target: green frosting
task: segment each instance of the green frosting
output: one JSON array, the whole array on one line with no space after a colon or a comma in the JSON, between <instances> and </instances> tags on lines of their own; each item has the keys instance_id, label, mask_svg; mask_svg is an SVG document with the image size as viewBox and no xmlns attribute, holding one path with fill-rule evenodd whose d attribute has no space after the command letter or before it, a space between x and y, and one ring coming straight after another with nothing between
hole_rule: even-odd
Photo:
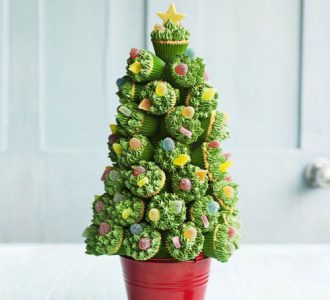
<instances>
[{"instance_id":1,"label":"green frosting","mask_svg":"<svg viewBox=\"0 0 330 300\"><path fill-rule=\"evenodd\" d=\"M159 81L152 81L143 88L145 89L142 90L140 99L149 99L151 102L150 110L147 111L151 114L158 115L162 115L166 114L169 110L171 108L175 106L177 98L176 95L175 91L170 84L165 82ZM167 89L167 94L163 96L158 96L156 92L156 88L159 83L163 83L166 85Z\"/></svg>"},{"instance_id":2,"label":"green frosting","mask_svg":"<svg viewBox=\"0 0 330 300\"><path fill-rule=\"evenodd\" d=\"M125 179L126 177L125 183L126 187L134 194L140 197L147 198L157 194L164 187L166 178L165 173L153 162L140 161L139 165L132 166L132 170L125 172ZM139 166L145 168L145 172L137 176L134 176L134 169ZM147 178L147 183L141 186L138 185L138 181L139 182L145 178Z\"/></svg>"},{"instance_id":3,"label":"green frosting","mask_svg":"<svg viewBox=\"0 0 330 300\"><path fill-rule=\"evenodd\" d=\"M225 162L227 161L226 157L222 155L222 152L221 148L212 148L208 147L208 143L203 143L202 148L203 146L203 155L205 168L208 169L209 175L211 181L222 180L227 174L227 172L222 172L220 169L220 165Z\"/></svg>"},{"instance_id":4,"label":"green frosting","mask_svg":"<svg viewBox=\"0 0 330 300\"><path fill-rule=\"evenodd\" d=\"M219 215L219 211L216 212L210 211L207 206L215 200L210 196L203 196L205 197L197 198L193 203L190 209L190 217L191 219L196 225L197 226L201 228L202 232L206 232L211 231L218 222ZM207 218L207 219L209 223L208 224L203 222L203 218Z\"/></svg>"},{"instance_id":5,"label":"green frosting","mask_svg":"<svg viewBox=\"0 0 330 300\"><path fill-rule=\"evenodd\" d=\"M166 239L166 246L171 256L180 261L185 261L194 259L195 257L199 255L203 248L204 237L200 229L192 222L187 222L189 223L184 223L177 229L172 230L167 234ZM196 239L192 241L187 239L184 235L185 230L190 227L196 228L197 234ZM172 238L179 237L181 248L176 248L174 244Z\"/></svg>"},{"instance_id":6,"label":"green frosting","mask_svg":"<svg viewBox=\"0 0 330 300\"><path fill-rule=\"evenodd\" d=\"M227 262L234 251L235 247L228 235L228 225L224 224L218 224L214 229L214 230L209 233L205 234L205 239L203 251L206 256L212 257L222 262Z\"/></svg>"},{"instance_id":7,"label":"green frosting","mask_svg":"<svg viewBox=\"0 0 330 300\"><path fill-rule=\"evenodd\" d=\"M106 179L104 183L104 188L106 193L112 196L114 196L116 192L117 193L121 192L124 188L125 187L123 173L123 169L119 168L118 166L114 166L111 171L107 174Z\"/></svg>"},{"instance_id":8,"label":"green frosting","mask_svg":"<svg viewBox=\"0 0 330 300\"><path fill-rule=\"evenodd\" d=\"M123 243L126 251L127 256L129 256L136 260L144 261L149 259L155 256L159 250L161 243L161 234L150 226L144 223L140 223L143 227L143 232L140 234L133 235L128 229ZM149 238L151 241L150 248L142 251L139 247L139 241L143 238Z\"/></svg>"},{"instance_id":9,"label":"green frosting","mask_svg":"<svg viewBox=\"0 0 330 300\"><path fill-rule=\"evenodd\" d=\"M122 102L135 101L136 101L140 99L141 89L142 91L143 85L132 80L126 82L120 86L118 93L117 93L121 100L122 99L127 99Z\"/></svg>"},{"instance_id":10,"label":"green frosting","mask_svg":"<svg viewBox=\"0 0 330 300\"><path fill-rule=\"evenodd\" d=\"M200 136L199 140L208 142L214 140L223 140L229 137L230 135L229 130L225 121L224 114L224 113L217 111L213 111L209 117L201 120L201 125L204 130L204 133Z\"/></svg>"},{"instance_id":11,"label":"green frosting","mask_svg":"<svg viewBox=\"0 0 330 300\"><path fill-rule=\"evenodd\" d=\"M115 205L112 213L113 221L123 226L127 226L135 223L139 223L142 219L144 214L145 204L143 200L133 196L132 194L126 192L122 192L121 195L125 196L125 198L117 203ZM130 213L127 212L130 211Z\"/></svg>"},{"instance_id":12,"label":"green frosting","mask_svg":"<svg viewBox=\"0 0 330 300\"><path fill-rule=\"evenodd\" d=\"M223 213L224 212L220 213L219 222L221 224L227 224L228 230L232 227L234 228L234 232L236 233L231 236L229 236L230 241L231 240L237 250L239 247L239 246L241 235L241 224L238 216L235 216L231 214Z\"/></svg>"},{"instance_id":13,"label":"green frosting","mask_svg":"<svg viewBox=\"0 0 330 300\"><path fill-rule=\"evenodd\" d=\"M141 141L142 145L140 148L135 150L130 147L130 139L120 138L119 143L123 149L122 154L118 155L117 156L117 161L120 166L127 167L136 164L141 160L145 160L147 161L151 159L153 155L153 147L149 141L147 137L144 136L139 134L140 135L135 135L131 138L135 138Z\"/></svg>"},{"instance_id":14,"label":"green frosting","mask_svg":"<svg viewBox=\"0 0 330 300\"><path fill-rule=\"evenodd\" d=\"M196 116L190 119L186 118L182 115L182 111L186 106L177 106L171 111L167 115L165 119L166 128L172 137L185 144L190 144L195 142L201 134L202 134L203 130L200 122ZM191 132L191 136L189 137L183 134L180 130L183 127Z\"/></svg>"},{"instance_id":15,"label":"green frosting","mask_svg":"<svg viewBox=\"0 0 330 300\"><path fill-rule=\"evenodd\" d=\"M92 221L93 223L98 225L105 221L105 220L109 219L111 212L113 208L112 205L112 201L110 197L106 194L104 194L100 196L95 196L95 199L93 203L93 217Z\"/></svg>"},{"instance_id":16,"label":"green frosting","mask_svg":"<svg viewBox=\"0 0 330 300\"><path fill-rule=\"evenodd\" d=\"M170 20L168 20L164 26L159 26L155 28L156 29L151 32L151 39L154 41L182 41L189 40L190 32L181 26L174 23Z\"/></svg>"},{"instance_id":17,"label":"green frosting","mask_svg":"<svg viewBox=\"0 0 330 300\"><path fill-rule=\"evenodd\" d=\"M198 86L193 86L190 90L185 101L186 105L194 107L196 115L201 118L207 118L211 113L215 108L216 110L218 99L218 92L216 92L213 98L209 100L203 100L202 96L205 89L208 88L213 88L209 83L205 82L202 83L197 85Z\"/></svg>"},{"instance_id":18,"label":"green frosting","mask_svg":"<svg viewBox=\"0 0 330 300\"><path fill-rule=\"evenodd\" d=\"M146 215L146 219L154 228L162 230L167 230L176 228L184 222L186 218L186 210L184 201L182 200L175 194L165 192L157 195L152 198L149 204L148 209ZM156 208L160 214L160 220L150 220L149 214L151 210L155 210Z\"/></svg>"},{"instance_id":19,"label":"green frosting","mask_svg":"<svg viewBox=\"0 0 330 300\"><path fill-rule=\"evenodd\" d=\"M166 78L174 87L179 88L187 88L192 87L204 81L205 64L204 64L202 59L198 57L191 59L185 54L181 54L176 56L166 65L164 74ZM183 75L177 74L175 70L176 66L182 63L188 65L188 70L187 74Z\"/></svg>"},{"instance_id":20,"label":"green frosting","mask_svg":"<svg viewBox=\"0 0 330 300\"><path fill-rule=\"evenodd\" d=\"M211 184L212 186L214 196L220 201L221 199L220 206L221 206L232 208L237 204L238 200L238 184L228 181L218 181ZM233 191L233 194L228 197L225 192L226 187L231 187Z\"/></svg>"},{"instance_id":21,"label":"green frosting","mask_svg":"<svg viewBox=\"0 0 330 300\"><path fill-rule=\"evenodd\" d=\"M144 82L152 79L156 79L153 77L158 77L159 80L161 77L162 72L165 66L165 63L159 58L152 53L150 51L141 49L139 52L141 54L133 60L130 58L127 59L127 75L137 82ZM137 61L140 62L141 66L140 73L136 74L129 70L130 65ZM155 76L158 75L160 76Z\"/></svg>"},{"instance_id":22,"label":"green frosting","mask_svg":"<svg viewBox=\"0 0 330 300\"><path fill-rule=\"evenodd\" d=\"M169 151L164 150L162 146L163 144L163 140L158 143L158 145L156 149L155 148L154 156L155 162L163 169L171 173L175 172L179 169L181 169L185 167L183 166L179 166L174 164L173 162L179 155L184 154L190 154L190 152L189 148L185 145L179 142L175 142L175 148L172 150L167 150Z\"/></svg>"},{"instance_id":23,"label":"green frosting","mask_svg":"<svg viewBox=\"0 0 330 300\"><path fill-rule=\"evenodd\" d=\"M110 225L110 230L107 234L103 235L100 234L100 226L92 225L84 231L83 236L86 237L85 244L86 242L86 253L96 255L112 255L118 252L123 241L123 228L120 226L111 224L110 222L104 222Z\"/></svg>"},{"instance_id":24,"label":"green frosting","mask_svg":"<svg viewBox=\"0 0 330 300\"><path fill-rule=\"evenodd\" d=\"M198 199L205 195L208 188L208 180L207 175L204 181L201 181L199 177L196 175L196 171L200 170L200 168L193 165L189 165L177 172L173 173L172 178L172 188L173 192L177 194L181 198L188 202L193 200ZM191 189L186 191L182 190L180 187L180 181L185 178L189 179L191 183Z\"/></svg>"}]
</instances>

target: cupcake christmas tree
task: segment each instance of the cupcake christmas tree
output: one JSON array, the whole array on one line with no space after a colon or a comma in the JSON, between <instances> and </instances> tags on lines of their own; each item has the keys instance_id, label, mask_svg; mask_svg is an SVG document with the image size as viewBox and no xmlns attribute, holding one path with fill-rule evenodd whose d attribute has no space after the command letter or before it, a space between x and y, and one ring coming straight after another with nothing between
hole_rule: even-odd
<instances>
[{"instance_id":1,"label":"cupcake christmas tree","mask_svg":"<svg viewBox=\"0 0 330 300\"><path fill-rule=\"evenodd\" d=\"M95 197L93 204L93 215L92 224L83 232L86 239L86 253L96 255L119 255L142 261L160 258L167 258L173 261L188 261L201 257L211 257L225 263L238 247L240 235L240 226L236 205L238 200L237 191L238 185L234 183L228 172L232 162L228 153L223 150L223 140L229 137L226 114L216 110L220 95L210 82L206 73L203 58L195 57L192 50L188 48L190 33L179 24L186 15L177 13L172 3L167 13L158 13L164 23L155 25L151 35L156 55L147 50L132 48L127 59L126 75L117 81L119 102L116 118L116 124L110 124L111 134L108 139L109 157L112 161L112 165L106 167L102 177L104 184L104 194Z\"/></svg>"}]
</instances>

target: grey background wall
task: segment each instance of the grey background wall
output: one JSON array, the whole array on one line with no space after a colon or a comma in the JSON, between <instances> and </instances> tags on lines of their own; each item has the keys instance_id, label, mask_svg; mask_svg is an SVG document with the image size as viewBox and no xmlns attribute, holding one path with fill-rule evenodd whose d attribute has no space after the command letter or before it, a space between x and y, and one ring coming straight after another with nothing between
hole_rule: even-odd
<instances>
[{"instance_id":1,"label":"grey background wall","mask_svg":"<svg viewBox=\"0 0 330 300\"><path fill-rule=\"evenodd\" d=\"M104 167L108 165L106 140L109 133L107 125L113 120L117 103L115 80L124 74L125 60L131 47L151 47L148 37L154 23L159 22L154 12L167 10L169 1L115 0L0 0L0 242L73 242L81 240L80 234L91 217L90 206L94 193L102 193L102 184L99 180ZM245 242L330 242L330 190L311 190L303 182L302 175L305 165L314 158L320 156L330 157L330 38L328 30L330 26L330 2L323 0L216 0L176 0L177 9L190 14L184 24L192 33L191 44L197 54L205 58L212 83L219 89L221 96L219 109L230 113L232 138L223 146L232 151L235 164L232 171L240 186L242 219L245 226L244 237Z\"/></svg>"}]
</instances>

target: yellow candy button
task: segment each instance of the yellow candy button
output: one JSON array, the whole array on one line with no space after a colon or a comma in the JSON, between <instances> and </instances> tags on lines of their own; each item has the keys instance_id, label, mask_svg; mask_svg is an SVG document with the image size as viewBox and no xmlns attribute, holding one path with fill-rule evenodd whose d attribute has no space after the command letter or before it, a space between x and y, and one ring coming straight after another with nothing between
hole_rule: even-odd
<instances>
[{"instance_id":1,"label":"yellow candy button","mask_svg":"<svg viewBox=\"0 0 330 300\"><path fill-rule=\"evenodd\" d=\"M114 150L117 155L121 155L123 153L123 149L121 145L117 143L115 143L114 142L113 147Z\"/></svg>"},{"instance_id":2,"label":"yellow candy button","mask_svg":"<svg viewBox=\"0 0 330 300\"><path fill-rule=\"evenodd\" d=\"M126 208L128 209L124 209L122 212L122 218L126 220L127 219L128 219L133 212L131 208Z\"/></svg>"},{"instance_id":3,"label":"yellow candy button","mask_svg":"<svg viewBox=\"0 0 330 300\"><path fill-rule=\"evenodd\" d=\"M212 88L204 88L202 95L202 100L209 101L213 99L215 95L216 91L216 89Z\"/></svg>"},{"instance_id":4,"label":"yellow candy button","mask_svg":"<svg viewBox=\"0 0 330 300\"><path fill-rule=\"evenodd\" d=\"M141 63L138 61L136 61L130 65L128 69L130 69L128 70L135 74L139 74L141 70Z\"/></svg>"},{"instance_id":5,"label":"yellow candy button","mask_svg":"<svg viewBox=\"0 0 330 300\"><path fill-rule=\"evenodd\" d=\"M184 232L183 234L185 238L189 240L190 241L194 241L196 239L197 235L197 230L193 227L188 227Z\"/></svg>"},{"instance_id":6,"label":"yellow candy button","mask_svg":"<svg viewBox=\"0 0 330 300\"><path fill-rule=\"evenodd\" d=\"M181 113L183 117L184 117L188 119L192 119L195 113L195 111L194 107L190 106L186 106L188 107L183 108Z\"/></svg>"},{"instance_id":7,"label":"yellow candy button","mask_svg":"<svg viewBox=\"0 0 330 300\"><path fill-rule=\"evenodd\" d=\"M148 214L149 219L153 222L156 222L160 220L160 211L158 209L154 208L150 209L150 210Z\"/></svg>"},{"instance_id":8,"label":"yellow candy button","mask_svg":"<svg viewBox=\"0 0 330 300\"><path fill-rule=\"evenodd\" d=\"M228 198L232 198L234 194L234 188L230 186L225 186L224 188L223 186L223 190L222 188L224 195Z\"/></svg>"},{"instance_id":9,"label":"yellow candy button","mask_svg":"<svg viewBox=\"0 0 330 300\"><path fill-rule=\"evenodd\" d=\"M220 164L219 167L220 172L224 172L223 173L227 171L232 164L232 161L227 161L225 162Z\"/></svg>"},{"instance_id":10,"label":"yellow candy button","mask_svg":"<svg viewBox=\"0 0 330 300\"><path fill-rule=\"evenodd\" d=\"M157 96L164 96L168 93L168 89L166 83L161 82L157 84L156 89L155 91Z\"/></svg>"},{"instance_id":11,"label":"yellow candy button","mask_svg":"<svg viewBox=\"0 0 330 300\"><path fill-rule=\"evenodd\" d=\"M189 162L190 162L190 156L186 154L180 154L178 157L173 160L173 164L177 166L183 166Z\"/></svg>"},{"instance_id":12,"label":"yellow candy button","mask_svg":"<svg viewBox=\"0 0 330 300\"><path fill-rule=\"evenodd\" d=\"M116 124L110 124L109 126L111 130L112 134L114 134L118 132L118 128Z\"/></svg>"},{"instance_id":13,"label":"yellow candy button","mask_svg":"<svg viewBox=\"0 0 330 300\"><path fill-rule=\"evenodd\" d=\"M145 177L141 179L137 182L137 184L140 188L141 187L144 185L149 183L149 178L147 177Z\"/></svg>"},{"instance_id":14,"label":"yellow candy button","mask_svg":"<svg viewBox=\"0 0 330 300\"><path fill-rule=\"evenodd\" d=\"M198 170L196 171L195 172L196 176L198 177L201 182L204 182L206 178L207 174L207 170Z\"/></svg>"}]
</instances>

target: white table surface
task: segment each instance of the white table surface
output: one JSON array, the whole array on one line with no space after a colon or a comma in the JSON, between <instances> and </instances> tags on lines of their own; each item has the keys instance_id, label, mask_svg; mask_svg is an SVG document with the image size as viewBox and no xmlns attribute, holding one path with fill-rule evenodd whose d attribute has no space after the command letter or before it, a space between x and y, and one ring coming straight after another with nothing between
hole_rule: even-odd
<instances>
[{"instance_id":1,"label":"white table surface","mask_svg":"<svg viewBox=\"0 0 330 300\"><path fill-rule=\"evenodd\" d=\"M1 244L0 249L0 300L51 300L76 300L122 300L126 299L119 259L117 256L111 257L92 257L84 254L84 246L80 244L60 244L54 245L44 244ZM330 245L243 245L230 262L223 264L212 261L211 273L206 300L283 300L301 300L306 299L330 300Z\"/></svg>"}]
</instances>

